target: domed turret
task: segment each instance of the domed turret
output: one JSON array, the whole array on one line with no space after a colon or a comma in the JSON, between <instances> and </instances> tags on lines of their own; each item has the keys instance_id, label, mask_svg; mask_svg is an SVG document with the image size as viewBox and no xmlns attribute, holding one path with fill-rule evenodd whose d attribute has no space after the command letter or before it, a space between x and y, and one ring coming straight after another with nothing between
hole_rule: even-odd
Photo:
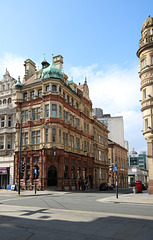
<instances>
[{"instance_id":1,"label":"domed turret","mask_svg":"<svg viewBox=\"0 0 153 240\"><path fill-rule=\"evenodd\" d=\"M49 66L49 63L46 61L45 56L44 54L44 59L41 64L42 64L42 69L43 69Z\"/></svg>"},{"instance_id":2,"label":"domed turret","mask_svg":"<svg viewBox=\"0 0 153 240\"><path fill-rule=\"evenodd\" d=\"M47 68L43 69L42 75L42 79L51 78L57 78L62 80L63 82L64 80L64 74L55 66L54 61L52 56L52 62Z\"/></svg>"}]
</instances>

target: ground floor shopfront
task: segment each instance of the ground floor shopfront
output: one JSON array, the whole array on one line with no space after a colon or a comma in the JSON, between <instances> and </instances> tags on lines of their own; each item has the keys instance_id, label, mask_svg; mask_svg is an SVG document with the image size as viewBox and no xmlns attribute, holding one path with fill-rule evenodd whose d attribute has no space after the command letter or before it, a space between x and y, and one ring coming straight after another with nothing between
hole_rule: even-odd
<instances>
[{"instance_id":1,"label":"ground floor shopfront","mask_svg":"<svg viewBox=\"0 0 153 240\"><path fill-rule=\"evenodd\" d=\"M51 187L55 187L60 190L72 190L80 188L87 184L90 189L93 185L93 159L89 157L77 154L66 152L63 150L55 148L50 149L44 149L36 151L26 150L21 152L21 162L25 162L25 173L21 174L20 181L22 189L33 189L35 182L38 190L44 190ZM16 151L14 161L15 166L14 168L15 184L18 185L19 169L19 152Z\"/></svg>"},{"instance_id":2,"label":"ground floor shopfront","mask_svg":"<svg viewBox=\"0 0 153 240\"><path fill-rule=\"evenodd\" d=\"M2 156L4 157L0 157L0 189L7 189L7 185L12 185L14 182L14 156L8 157L10 156Z\"/></svg>"}]
</instances>

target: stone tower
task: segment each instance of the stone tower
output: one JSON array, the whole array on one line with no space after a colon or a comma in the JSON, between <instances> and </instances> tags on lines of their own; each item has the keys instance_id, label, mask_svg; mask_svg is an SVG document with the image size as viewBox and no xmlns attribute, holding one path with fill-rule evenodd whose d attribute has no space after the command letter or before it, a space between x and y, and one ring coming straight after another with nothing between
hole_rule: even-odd
<instances>
[{"instance_id":1,"label":"stone tower","mask_svg":"<svg viewBox=\"0 0 153 240\"><path fill-rule=\"evenodd\" d=\"M140 61L140 69L139 76L141 80L142 102L142 109L141 109L143 117L143 134L147 142L148 154L149 179L149 194L153 194L153 18L149 16L148 17L144 22L142 26L141 35L142 36L139 42L139 48L137 52L137 56L139 57Z\"/></svg>"}]
</instances>

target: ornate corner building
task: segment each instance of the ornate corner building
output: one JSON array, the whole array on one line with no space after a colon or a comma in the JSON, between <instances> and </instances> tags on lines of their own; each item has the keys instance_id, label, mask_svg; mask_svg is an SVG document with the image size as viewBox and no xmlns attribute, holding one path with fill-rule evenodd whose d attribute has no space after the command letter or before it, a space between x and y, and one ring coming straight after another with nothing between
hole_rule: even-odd
<instances>
[{"instance_id":1,"label":"ornate corner building","mask_svg":"<svg viewBox=\"0 0 153 240\"><path fill-rule=\"evenodd\" d=\"M139 48L137 52L137 55L140 59L140 73L139 75L141 80L142 102L142 109L141 109L143 117L143 134L147 142L148 152L148 157L149 179L149 189L148 187L149 194L153 194L153 18L149 16L145 21L142 26L141 35L142 36L139 42Z\"/></svg>"},{"instance_id":2,"label":"ornate corner building","mask_svg":"<svg viewBox=\"0 0 153 240\"><path fill-rule=\"evenodd\" d=\"M15 86L16 80L10 76L10 75L6 68L6 71L4 75L3 74L3 78L0 82L0 188L2 189L6 189L8 184L13 184L14 182L14 156L15 134L16 113L15 104Z\"/></svg>"},{"instance_id":3,"label":"ornate corner building","mask_svg":"<svg viewBox=\"0 0 153 240\"><path fill-rule=\"evenodd\" d=\"M37 189L42 190L52 187L56 187L60 190L71 190L75 189L83 183L88 183L89 188L96 187L99 183L95 174L94 156L96 155L97 159L96 165L96 169L99 175L101 170L106 178L102 180L105 182L108 175L108 131L106 127L93 118L92 113L92 103L89 97L89 91L86 78L84 84L77 85L72 80L68 82L68 76L62 72L63 58L61 55L52 58L51 65L44 58L41 70L36 70L35 64L32 60L28 59L24 62L25 70L25 76L22 84L19 79L15 86L16 94L16 136L15 145L14 168L14 178L15 184L18 184L19 161L20 145L20 126L22 117L21 161L25 163L25 172L22 174L20 183L23 189L32 189L35 181L37 182ZM103 142L99 140L99 150L97 150L95 136L98 130L99 136L103 137ZM37 169L37 175L34 175L34 169Z\"/></svg>"}]
</instances>

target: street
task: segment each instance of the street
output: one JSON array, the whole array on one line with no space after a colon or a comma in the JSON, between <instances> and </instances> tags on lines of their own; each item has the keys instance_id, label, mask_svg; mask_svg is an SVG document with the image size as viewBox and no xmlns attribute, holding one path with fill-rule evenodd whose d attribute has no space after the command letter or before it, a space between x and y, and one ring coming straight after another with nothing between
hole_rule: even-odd
<instances>
[{"instance_id":1,"label":"street","mask_svg":"<svg viewBox=\"0 0 153 240\"><path fill-rule=\"evenodd\" d=\"M14 194L10 195L0 194L0 216L1 222L0 227L1 239L35 239L69 239L73 240L78 239L90 240L111 239L152 239L153 233L153 205L145 204L114 203L104 202L100 202L99 199L111 198L114 194L113 192L99 192L95 193L89 192L54 192L47 195L30 195L30 196Z\"/></svg>"}]
</instances>

